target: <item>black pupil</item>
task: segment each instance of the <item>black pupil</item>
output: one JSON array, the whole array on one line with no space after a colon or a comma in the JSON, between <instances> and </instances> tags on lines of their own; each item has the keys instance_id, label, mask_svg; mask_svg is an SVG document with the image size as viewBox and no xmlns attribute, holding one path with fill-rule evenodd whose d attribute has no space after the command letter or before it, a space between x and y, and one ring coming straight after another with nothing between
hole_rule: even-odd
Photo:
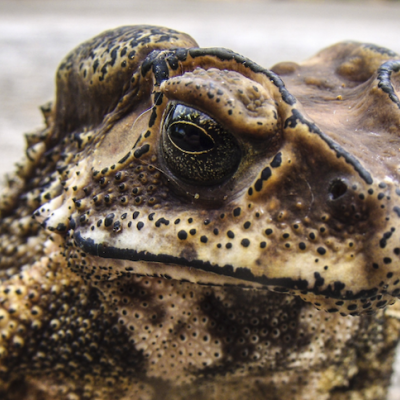
<instances>
[{"instance_id":1,"label":"black pupil","mask_svg":"<svg viewBox=\"0 0 400 400\"><path fill-rule=\"evenodd\" d=\"M168 130L169 136L172 142L178 147L184 151L191 152L202 152L210 150L214 147L214 143L212 139L207 135L199 128L191 123L181 122L177 122L169 126Z\"/></svg>"}]
</instances>

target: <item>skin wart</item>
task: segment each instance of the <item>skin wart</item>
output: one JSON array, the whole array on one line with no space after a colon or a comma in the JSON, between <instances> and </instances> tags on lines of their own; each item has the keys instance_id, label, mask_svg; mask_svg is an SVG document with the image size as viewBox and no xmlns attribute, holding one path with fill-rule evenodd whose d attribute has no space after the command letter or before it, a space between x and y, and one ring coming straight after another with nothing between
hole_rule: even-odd
<instances>
[{"instance_id":1,"label":"skin wart","mask_svg":"<svg viewBox=\"0 0 400 400\"><path fill-rule=\"evenodd\" d=\"M5 399L116 399L167 400L244 399L287 399L352 400L385 398L400 330L396 300L400 294L400 190L399 186L400 62L396 53L374 45L346 42L329 47L302 64L281 63L268 70L227 49L201 49L190 36L161 27L130 26L107 31L76 48L62 62L57 73L57 94L55 102L42 107L46 125L43 130L27 135L26 155L9 178L0 203L0 396Z\"/></svg>"}]
</instances>

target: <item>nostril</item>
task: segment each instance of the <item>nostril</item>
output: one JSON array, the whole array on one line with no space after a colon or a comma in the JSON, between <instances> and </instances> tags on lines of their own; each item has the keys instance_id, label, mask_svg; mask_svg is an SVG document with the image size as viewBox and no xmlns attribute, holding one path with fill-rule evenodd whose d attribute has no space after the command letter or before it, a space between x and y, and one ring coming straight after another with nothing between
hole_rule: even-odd
<instances>
[{"instance_id":1,"label":"nostril","mask_svg":"<svg viewBox=\"0 0 400 400\"><path fill-rule=\"evenodd\" d=\"M337 179L332 182L329 189L329 193L332 200L335 200L343 196L347 191L347 185L343 180L339 179Z\"/></svg>"}]
</instances>

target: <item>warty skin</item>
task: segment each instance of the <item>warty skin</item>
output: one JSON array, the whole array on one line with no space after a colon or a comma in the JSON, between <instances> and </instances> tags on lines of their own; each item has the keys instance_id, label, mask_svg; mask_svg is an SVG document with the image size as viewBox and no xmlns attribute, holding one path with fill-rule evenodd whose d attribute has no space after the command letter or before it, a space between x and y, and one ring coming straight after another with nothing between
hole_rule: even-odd
<instances>
[{"instance_id":1,"label":"warty skin","mask_svg":"<svg viewBox=\"0 0 400 400\"><path fill-rule=\"evenodd\" d=\"M56 102L42 107L46 128L28 135L26 155L8 181L1 200L0 251L0 393L4 399L155 399L312 399L333 400L384 399L389 384L395 348L399 338L398 297L400 293L399 244L400 191L398 166L400 62L396 53L374 45L347 42L334 45L301 64L281 63L268 70L226 49L201 49L190 36L161 27L129 26L105 32L74 49L62 62L57 72Z\"/></svg>"}]
</instances>

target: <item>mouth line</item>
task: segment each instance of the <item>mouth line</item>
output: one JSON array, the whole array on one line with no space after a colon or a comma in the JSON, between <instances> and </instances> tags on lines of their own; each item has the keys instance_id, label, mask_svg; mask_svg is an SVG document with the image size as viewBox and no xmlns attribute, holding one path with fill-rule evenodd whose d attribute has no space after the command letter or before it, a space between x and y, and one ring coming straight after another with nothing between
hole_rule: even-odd
<instances>
[{"instance_id":1,"label":"mouth line","mask_svg":"<svg viewBox=\"0 0 400 400\"><path fill-rule=\"evenodd\" d=\"M100 258L126 260L139 262L142 261L160 263L172 265L173 264L184 267L197 269L205 272L209 272L224 276L228 276L245 281L264 284L262 285L273 285L273 279L269 279L264 276L260 278L251 273L250 268L241 267L234 269L233 265L214 265L209 262L196 259L192 260L184 257L178 257L165 254L155 254L145 251L137 251L133 249L125 248L119 248L102 243L96 243L92 238L84 238L79 231L75 231L74 235L74 239L76 243L84 252Z\"/></svg>"},{"instance_id":2,"label":"mouth line","mask_svg":"<svg viewBox=\"0 0 400 400\"><path fill-rule=\"evenodd\" d=\"M320 290L320 284L310 288L309 283L306 279L294 279L286 277L278 278L270 278L265 275L258 276L254 275L250 269L246 267L239 267L235 268L231 265L227 264L223 265L214 265L209 262L196 259L192 260L182 257L178 257L166 254L155 254L145 251L137 251L133 249L112 247L104 243L96 243L93 239L83 237L79 231L75 231L74 235L74 239L78 247L82 249L85 253L102 258L109 259L125 260L137 262L143 261L173 265L189 268L193 268L200 271L213 273L221 276L225 276L253 283L260 284L273 290L282 293L305 292L336 299L345 300L350 300L367 299L376 295L378 291L378 288L365 289L355 293L350 290L344 290L345 284L339 281L329 285L324 290Z\"/></svg>"}]
</instances>

